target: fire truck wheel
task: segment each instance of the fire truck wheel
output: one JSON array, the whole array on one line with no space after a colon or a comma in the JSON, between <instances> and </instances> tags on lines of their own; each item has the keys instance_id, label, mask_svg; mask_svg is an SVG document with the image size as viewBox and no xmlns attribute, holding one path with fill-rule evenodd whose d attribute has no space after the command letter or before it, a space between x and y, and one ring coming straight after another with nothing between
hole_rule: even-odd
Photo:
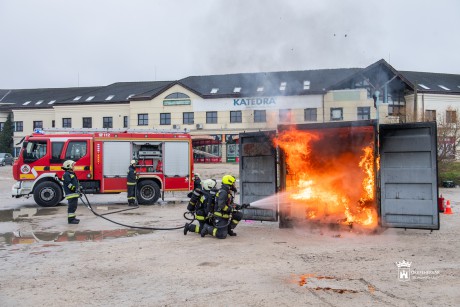
<instances>
[{"instance_id":1,"label":"fire truck wheel","mask_svg":"<svg viewBox=\"0 0 460 307\"><path fill-rule=\"evenodd\" d=\"M151 180L144 180L138 184L137 197L137 199L139 204L153 204L159 199L160 195L160 189L157 183Z\"/></svg>"},{"instance_id":2,"label":"fire truck wheel","mask_svg":"<svg viewBox=\"0 0 460 307\"><path fill-rule=\"evenodd\" d=\"M34 189L34 199L36 203L40 206L45 207L51 207L55 206L62 200L63 196L62 190L60 186L56 182L50 181L45 181L38 184Z\"/></svg>"}]
</instances>

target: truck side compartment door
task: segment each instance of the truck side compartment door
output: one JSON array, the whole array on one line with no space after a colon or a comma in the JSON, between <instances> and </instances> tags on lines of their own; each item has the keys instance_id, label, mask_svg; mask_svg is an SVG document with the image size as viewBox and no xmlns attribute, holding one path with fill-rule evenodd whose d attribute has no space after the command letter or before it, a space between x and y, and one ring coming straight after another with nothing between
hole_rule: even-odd
<instances>
[{"instance_id":1,"label":"truck side compartment door","mask_svg":"<svg viewBox=\"0 0 460 307\"><path fill-rule=\"evenodd\" d=\"M264 131L266 132L243 133L239 133L240 147L240 200L242 204L246 203L250 203L251 207L243 210L243 219L266 221L278 221L278 204L276 200L277 186L277 170L276 151L270 140L275 136L275 131ZM258 209L257 205L261 206Z\"/></svg>"},{"instance_id":2,"label":"truck side compartment door","mask_svg":"<svg viewBox=\"0 0 460 307\"><path fill-rule=\"evenodd\" d=\"M437 135L436 124L432 122L397 124L390 124L380 125L380 152L381 216L381 225L387 227L423 229L439 229L439 216L437 204L438 195L437 176Z\"/></svg>"}]
</instances>

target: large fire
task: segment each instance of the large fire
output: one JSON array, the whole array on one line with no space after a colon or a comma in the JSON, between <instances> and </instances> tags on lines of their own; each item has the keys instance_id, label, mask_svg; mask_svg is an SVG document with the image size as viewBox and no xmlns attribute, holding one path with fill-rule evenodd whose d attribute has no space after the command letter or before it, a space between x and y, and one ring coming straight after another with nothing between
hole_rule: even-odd
<instances>
[{"instance_id":1,"label":"large fire","mask_svg":"<svg viewBox=\"0 0 460 307\"><path fill-rule=\"evenodd\" d=\"M367 228L375 228L378 224L375 196L375 174L374 141L372 131L366 130L354 130L348 129L334 129L327 131L318 130L304 131L292 130L281 132L273 142L284 151L286 166L286 190L291 206L290 214L298 217L303 216L309 220L327 223L336 223L348 225L357 225Z\"/></svg>"}]
</instances>

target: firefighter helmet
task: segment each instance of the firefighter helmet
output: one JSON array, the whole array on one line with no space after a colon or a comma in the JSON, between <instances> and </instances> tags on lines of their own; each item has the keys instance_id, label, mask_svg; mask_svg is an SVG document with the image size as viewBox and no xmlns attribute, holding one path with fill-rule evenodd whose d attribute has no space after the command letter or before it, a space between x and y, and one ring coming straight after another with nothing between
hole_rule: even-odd
<instances>
[{"instance_id":1,"label":"firefighter helmet","mask_svg":"<svg viewBox=\"0 0 460 307\"><path fill-rule=\"evenodd\" d=\"M68 170L72 169L75 163L75 161L71 160L66 160L63 164L62 168L66 170Z\"/></svg>"},{"instance_id":2,"label":"firefighter helmet","mask_svg":"<svg viewBox=\"0 0 460 307\"><path fill-rule=\"evenodd\" d=\"M133 165L137 164L137 161L133 159L134 160L131 160L130 164Z\"/></svg>"},{"instance_id":3,"label":"firefighter helmet","mask_svg":"<svg viewBox=\"0 0 460 307\"><path fill-rule=\"evenodd\" d=\"M194 177L196 177L200 178L200 176L197 172L196 174L195 172Z\"/></svg>"},{"instance_id":4,"label":"firefighter helmet","mask_svg":"<svg viewBox=\"0 0 460 307\"><path fill-rule=\"evenodd\" d=\"M207 179L203 181L202 184L203 189L209 191L216 187L217 183L214 179Z\"/></svg>"},{"instance_id":5,"label":"firefighter helmet","mask_svg":"<svg viewBox=\"0 0 460 307\"><path fill-rule=\"evenodd\" d=\"M235 177L234 177L231 175L227 175L223 176L222 180L222 184L224 184L232 186L236 181Z\"/></svg>"}]
</instances>

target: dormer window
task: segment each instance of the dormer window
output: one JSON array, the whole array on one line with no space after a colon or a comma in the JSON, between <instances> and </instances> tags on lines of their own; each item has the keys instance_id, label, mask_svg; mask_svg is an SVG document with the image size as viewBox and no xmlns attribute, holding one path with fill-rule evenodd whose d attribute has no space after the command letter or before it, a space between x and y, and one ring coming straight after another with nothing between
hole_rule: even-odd
<instances>
[{"instance_id":1,"label":"dormer window","mask_svg":"<svg viewBox=\"0 0 460 307\"><path fill-rule=\"evenodd\" d=\"M257 90L257 92L263 92L264 91L264 87L258 87Z\"/></svg>"},{"instance_id":2,"label":"dormer window","mask_svg":"<svg viewBox=\"0 0 460 307\"><path fill-rule=\"evenodd\" d=\"M303 89L305 90L309 90L310 88L310 82L309 80L305 80L303 84Z\"/></svg>"},{"instance_id":3,"label":"dormer window","mask_svg":"<svg viewBox=\"0 0 460 307\"><path fill-rule=\"evenodd\" d=\"M445 90L450 91L450 89L445 86L441 85L438 85L439 87Z\"/></svg>"},{"instance_id":4,"label":"dormer window","mask_svg":"<svg viewBox=\"0 0 460 307\"><path fill-rule=\"evenodd\" d=\"M281 82L279 90L281 91L285 91L287 83L285 82Z\"/></svg>"},{"instance_id":5,"label":"dormer window","mask_svg":"<svg viewBox=\"0 0 460 307\"><path fill-rule=\"evenodd\" d=\"M423 84L417 84L424 89L428 90L431 89L427 86Z\"/></svg>"},{"instance_id":6,"label":"dormer window","mask_svg":"<svg viewBox=\"0 0 460 307\"><path fill-rule=\"evenodd\" d=\"M240 87L235 87L233 91L235 93L240 93L242 88Z\"/></svg>"}]
</instances>

